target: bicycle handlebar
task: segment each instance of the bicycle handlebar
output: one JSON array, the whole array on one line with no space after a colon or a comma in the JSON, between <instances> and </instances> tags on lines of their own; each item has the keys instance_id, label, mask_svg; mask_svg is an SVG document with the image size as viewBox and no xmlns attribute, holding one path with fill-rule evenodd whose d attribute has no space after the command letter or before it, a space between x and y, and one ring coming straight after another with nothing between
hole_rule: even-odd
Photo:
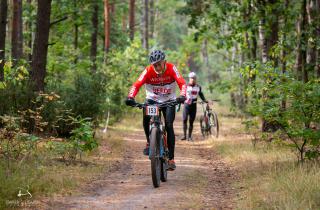
<instances>
[{"instance_id":1,"label":"bicycle handlebar","mask_svg":"<svg viewBox=\"0 0 320 210\"><path fill-rule=\"evenodd\" d=\"M171 101L168 101L160 103L153 103L155 104L147 103L137 103L131 106L133 107L144 108L149 105L158 106L159 108L170 107L180 104L178 102L174 100L169 100Z\"/></svg>"},{"instance_id":2,"label":"bicycle handlebar","mask_svg":"<svg viewBox=\"0 0 320 210\"><path fill-rule=\"evenodd\" d=\"M220 102L222 100L218 99L212 99L214 100L209 100L208 102L200 101L197 103L201 104L205 104L209 102Z\"/></svg>"}]
</instances>

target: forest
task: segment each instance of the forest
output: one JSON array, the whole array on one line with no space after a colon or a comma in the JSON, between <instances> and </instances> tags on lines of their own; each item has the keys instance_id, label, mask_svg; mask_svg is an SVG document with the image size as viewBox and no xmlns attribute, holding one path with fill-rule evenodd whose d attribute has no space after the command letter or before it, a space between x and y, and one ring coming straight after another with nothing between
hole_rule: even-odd
<instances>
[{"instance_id":1,"label":"forest","mask_svg":"<svg viewBox=\"0 0 320 210\"><path fill-rule=\"evenodd\" d=\"M270 176L280 178L283 171L291 172L287 179L298 176L302 179L300 185L296 183L296 195L290 187L281 185L278 192L288 197L268 200L277 194L264 192L261 198L254 197L260 193L251 189L259 182L246 172L238 178L237 193L230 191L231 207L213 203L206 206L174 206L167 209L199 209L208 208L235 209L320 209L320 182L319 178L320 136L320 0L99 0L0 0L0 209L25 204L40 204L27 202L28 198L17 198L18 189L27 187L35 199L49 198L54 194L69 195L69 191L79 188L96 176L112 170L112 163L95 161L97 157L118 158L126 153L126 144L119 140L128 133L142 128L140 112L125 105L124 101L131 86L149 63L149 54L152 50L161 49L166 53L167 60L175 64L188 83L188 72L196 72L207 99L220 99L217 109L222 121L222 138L218 141L213 140L207 144L213 147L207 154L216 154L231 165L237 165L239 159L234 156L248 149L258 159L251 164L262 163L256 168L270 167ZM264 173L256 171L262 182L270 179ZM141 90L136 100L143 102L145 90ZM202 203L200 192L196 191L200 195L194 203ZM198 182L202 175L193 174ZM246 139L237 141L237 134ZM61 174L61 178L55 178L55 172ZM211 190L209 182L203 188ZM238 122L233 131L232 122ZM242 198L254 196L250 201ZM182 203L191 199L181 198ZM83 173L83 177L77 177L77 173ZM244 191L239 185L247 185ZM235 132L232 138L226 135ZM244 166L237 171L245 171ZM189 177L181 172L181 177ZM129 129L139 122L136 128ZM235 194L244 195L238 198Z\"/></svg>"}]
</instances>

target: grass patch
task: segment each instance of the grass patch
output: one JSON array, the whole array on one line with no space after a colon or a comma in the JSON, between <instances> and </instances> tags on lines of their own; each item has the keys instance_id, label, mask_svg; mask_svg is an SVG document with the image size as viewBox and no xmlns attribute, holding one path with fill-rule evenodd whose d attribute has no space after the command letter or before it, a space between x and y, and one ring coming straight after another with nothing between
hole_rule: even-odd
<instances>
[{"instance_id":1,"label":"grass patch","mask_svg":"<svg viewBox=\"0 0 320 210\"><path fill-rule=\"evenodd\" d=\"M137 112L131 113L129 114L131 115L122 120L117 124L108 127L112 130L116 130L120 132L133 132L138 131L143 129L142 118L142 111L138 113Z\"/></svg>"},{"instance_id":2,"label":"grass patch","mask_svg":"<svg viewBox=\"0 0 320 210\"><path fill-rule=\"evenodd\" d=\"M114 130L109 130L107 135L99 132L98 135L100 146L92 152L82 155L82 161L76 161L68 165L52 153L46 150L42 151L40 150L33 156L23 162L23 164L12 164L10 173L5 170L5 161L0 158L0 209L9 208L13 208L30 207L25 205L32 204L42 197L49 197L55 194L64 195L69 195L78 193L78 189L98 176L102 176L109 171L115 160L122 159L123 143L121 136L120 138L116 126ZM31 199L29 195L18 196L20 189L22 194L24 194L28 191L32 195Z\"/></svg>"},{"instance_id":3,"label":"grass patch","mask_svg":"<svg viewBox=\"0 0 320 210\"><path fill-rule=\"evenodd\" d=\"M239 162L243 164L250 165L253 163L263 164L262 165L271 163L275 162L290 161L294 161L295 156L291 149L276 144L264 143L265 142L258 143L254 148L250 141L228 141L226 142L222 141L220 142L215 142L214 148L226 159L230 162L239 163Z\"/></svg>"},{"instance_id":4,"label":"grass patch","mask_svg":"<svg viewBox=\"0 0 320 210\"><path fill-rule=\"evenodd\" d=\"M241 180L237 187L242 188L238 202L238 209L316 209L320 209L320 165L313 162L307 162L302 165L297 163L297 159L294 152L288 148L279 145L268 143L259 143L254 148L249 140L240 142L230 141L215 142L215 150L229 162L237 166L240 172Z\"/></svg>"},{"instance_id":5,"label":"grass patch","mask_svg":"<svg viewBox=\"0 0 320 210\"><path fill-rule=\"evenodd\" d=\"M285 164L275 165L267 169L267 171L263 173L254 173L247 177L247 182L249 187L246 191L245 194L248 199L243 199L239 204L239 209L286 209L290 210L299 209L320 209L320 176L319 165L311 164L299 165L287 163Z\"/></svg>"}]
</instances>

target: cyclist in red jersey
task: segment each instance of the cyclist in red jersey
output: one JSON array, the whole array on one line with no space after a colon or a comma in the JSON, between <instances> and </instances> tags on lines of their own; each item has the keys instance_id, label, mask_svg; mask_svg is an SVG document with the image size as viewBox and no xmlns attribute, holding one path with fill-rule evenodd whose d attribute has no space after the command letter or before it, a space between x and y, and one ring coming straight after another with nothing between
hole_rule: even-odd
<instances>
[{"instance_id":1,"label":"cyclist in red jersey","mask_svg":"<svg viewBox=\"0 0 320 210\"><path fill-rule=\"evenodd\" d=\"M146 91L146 100L148 104L160 103L165 102L171 100L177 100L177 102L182 103L185 101L186 89L186 85L185 81L179 72L177 68L173 64L166 61L164 52L158 50L154 50L150 55L149 60L151 65L147 66L138 79L132 86L129 92L126 102L127 105L133 105L136 103L134 99L142 85L145 85ZM169 154L169 169L173 170L176 168L174 158L175 140L175 136L173 127L173 123L175 118L175 107L167 107L162 110L165 120L165 126L167 133L168 144ZM147 144L145 149L143 153L148 156L149 148L149 125L150 117L145 115L144 114L143 121L143 125L145 133L147 140ZM180 89L180 96L176 99L176 82Z\"/></svg>"}]
</instances>

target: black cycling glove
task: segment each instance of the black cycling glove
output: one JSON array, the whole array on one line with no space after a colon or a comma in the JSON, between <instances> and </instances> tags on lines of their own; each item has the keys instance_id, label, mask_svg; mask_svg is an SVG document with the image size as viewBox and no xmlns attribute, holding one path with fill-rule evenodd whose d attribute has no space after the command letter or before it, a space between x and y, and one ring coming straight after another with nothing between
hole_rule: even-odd
<instances>
[{"instance_id":1,"label":"black cycling glove","mask_svg":"<svg viewBox=\"0 0 320 210\"><path fill-rule=\"evenodd\" d=\"M128 106L134 106L136 103L134 98L129 97L125 100L125 104Z\"/></svg>"},{"instance_id":2,"label":"black cycling glove","mask_svg":"<svg viewBox=\"0 0 320 210\"><path fill-rule=\"evenodd\" d=\"M176 98L177 103L180 103L181 104L182 102L183 104L186 99L186 97L182 95Z\"/></svg>"}]
</instances>

